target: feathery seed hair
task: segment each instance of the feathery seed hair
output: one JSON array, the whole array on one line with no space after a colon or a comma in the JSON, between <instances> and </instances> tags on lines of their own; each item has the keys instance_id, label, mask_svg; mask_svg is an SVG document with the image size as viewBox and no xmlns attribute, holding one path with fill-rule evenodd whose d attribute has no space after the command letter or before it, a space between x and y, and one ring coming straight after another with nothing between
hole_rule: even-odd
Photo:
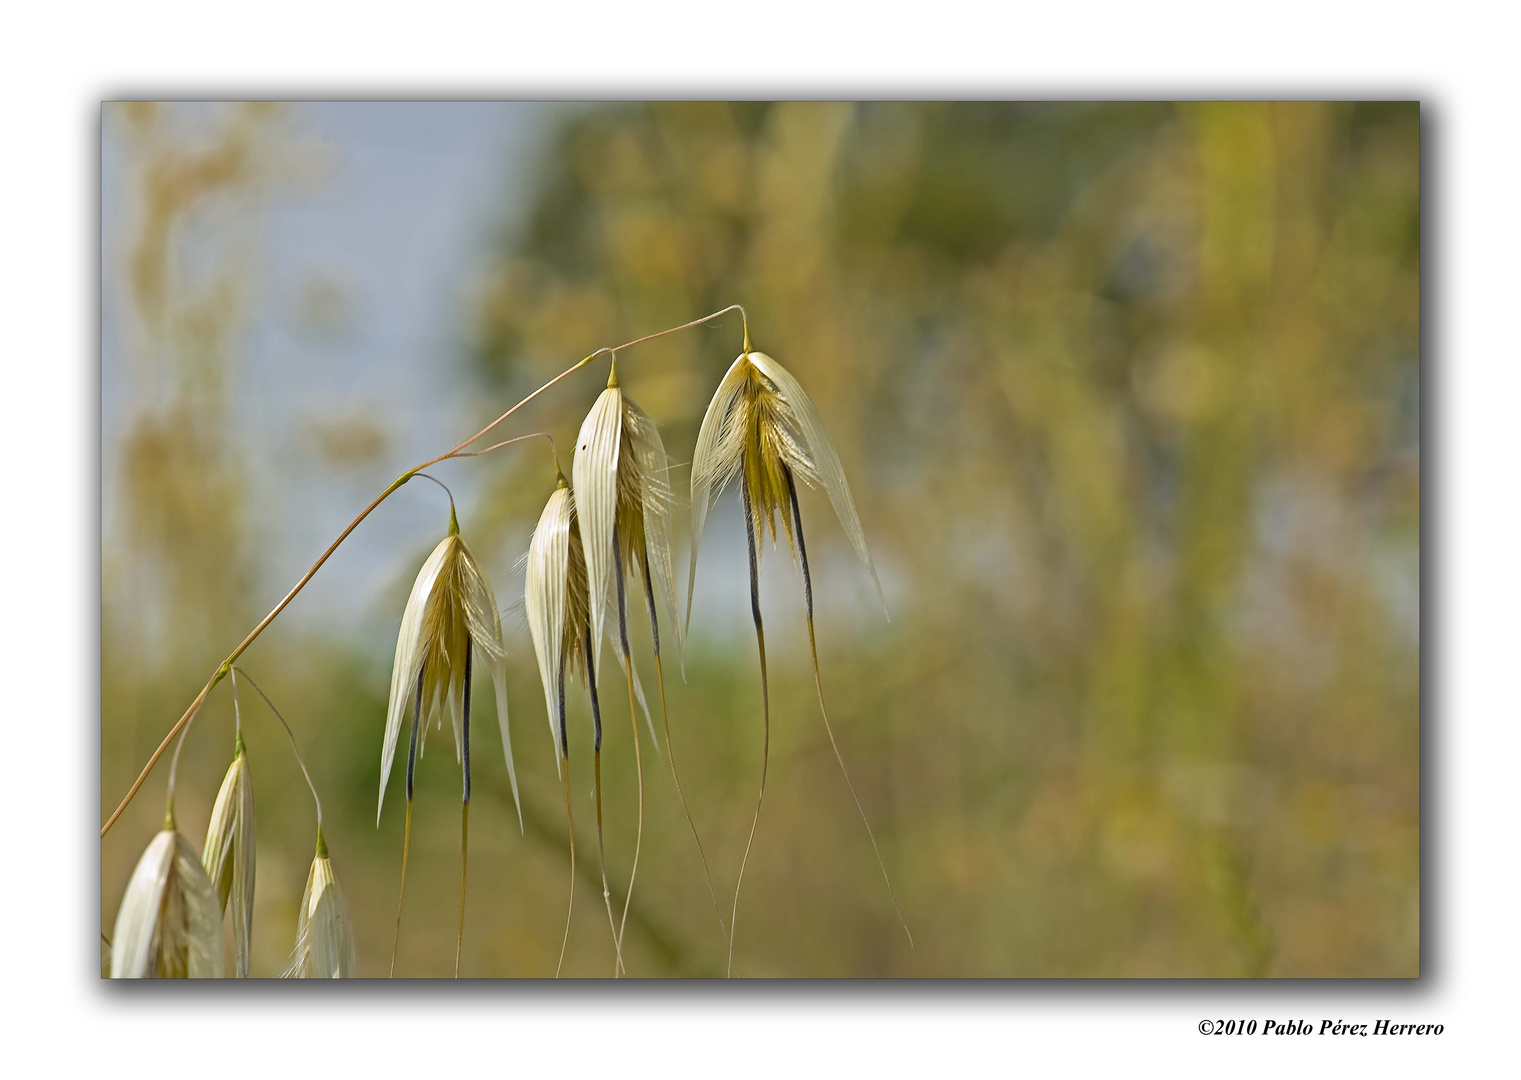
<instances>
[{"instance_id":1,"label":"feathery seed hair","mask_svg":"<svg viewBox=\"0 0 1521 1080\"><path fill-rule=\"evenodd\" d=\"M549 722L558 757L565 752L558 724L564 672L586 674L587 661L585 645L589 623L588 572L578 524L576 499L562 472L557 477L557 486L547 503L531 538L525 575L525 610L543 685Z\"/></svg>"},{"instance_id":2,"label":"feathery seed hair","mask_svg":"<svg viewBox=\"0 0 1521 1080\"><path fill-rule=\"evenodd\" d=\"M406 774L406 803L401 874L391 964L394 976L409 860L414 771L430 719L442 725L443 701L447 700L455 737L457 756L462 765L461 882L455 973L458 977L463 941L468 855L468 815L471 792L471 732L470 721L472 660L477 649L489 668L496 693L499 727L513 795L522 829L522 810L511 747L506 696L506 656L495 597L471 550L461 536L451 494L449 532L435 548L420 571L404 611L393 665L391 693L383 743L377 826L402 720L410 704L412 717Z\"/></svg>"},{"instance_id":3,"label":"feathery seed hair","mask_svg":"<svg viewBox=\"0 0 1521 1080\"><path fill-rule=\"evenodd\" d=\"M595 661L590 620L587 571L574 492L557 465L557 483L536 526L529 547L525 577L525 608L545 695L548 722L557 751L555 759L564 790L570 846L570 895L557 975L563 964L574 906L575 882L575 836L571 794L565 702L566 670L580 671L586 681L600 744L600 723L595 686ZM621 947L614 927L615 946L621 968ZM604 868L604 900L607 893ZM610 902L606 907L612 923Z\"/></svg>"},{"instance_id":4,"label":"feathery seed hair","mask_svg":"<svg viewBox=\"0 0 1521 1080\"><path fill-rule=\"evenodd\" d=\"M324 839L319 831L316 854L310 870L299 910L296 945L290 962L282 973L282 978L353 978L356 963L352 925L345 900L336 879Z\"/></svg>"},{"instance_id":5,"label":"feathery seed hair","mask_svg":"<svg viewBox=\"0 0 1521 1080\"><path fill-rule=\"evenodd\" d=\"M428 557L418 575L405 608L398 637L382 755L377 825L402 723L409 709L420 710L420 753L430 720L441 727L445 700L451 715L458 758L463 759L462 717L465 688L466 653L471 645L480 651L490 670L495 690L500 733L514 799L521 820L521 808L510 739L506 691L506 658L497 606L491 588L468 545L460 535L452 506L449 532Z\"/></svg>"},{"instance_id":6,"label":"feathery seed hair","mask_svg":"<svg viewBox=\"0 0 1521 1080\"><path fill-rule=\"evenodd\" d=\"M717 388L701 423L692 465L691 488L692 537L687 613L689 625L699 545L709 507L725 487L742 473L757 534L763 522L776 539L775 514L780 511L790 548L794 543L788 473L808 486L825 489L848 540L868 570L881 600L882 592L840 462L817 409L800 384L787 370L763 352L745 351L734 361Z\"/></svg>"},{"instance_id":7,"label":"feathery seed hair","mask_svg":"<svg viewBox=\"0 0 1521 1080\"><path fill-rule=\"evenodd\" d=\"M584 420L577 441L573 470L579 525L587 565L593 638L600 653L607 605L612 593L615 554L629 573L656 586L680 655L681 628L676 618L671 510L674 499L668 481L668 461L658 429L652 419L621 390L614 365L608 384Z\"/></svg>"},{"instance_id":8,"label":"feathery seed hair","mask_svg":"<svg viewBox=\"0 0 1521 1080\"><path fill-rule=\"evenodd\" d=\"M824 705L814 628L812 586L797 494L797 481L825 490L847 536L870 574L881 601L882 592L840 463L815 405L793 376L768 355L750 350L747 332L745 348L720 382L701 423L692 468L692 535L687 620L690 616L700 538L711 501L738 475L740 479L746 524L752 613L755 627L762 692L763 743L761 775L755 810L740 869L729 926L729 973L733 974L735 929L740 891L763 800L769 759L769 695L759 585L760 534L764 527L776 541L775 514L781 512L790 551L801 569L810 646L821 713L840 768L860 813L896 909L898 905L871 828L840 753Z\"/></svg>"},{"instance_id":9,"label":"feathery seed hair","mask_svg":"<svg viewBox=\"0 0 1521 1080\"><path fill-rule=\"evenodd\" d=\"M579 524L587 559L593 635L599 651L611 575L616 585L619 643L629 688L636 766L639 778L639 802L634 864L624 908L624 922L632 896L643 825L643 782L634 699L641 705L658 753L658 742L651 714L630 654L627 611L630 578L641 580L646 594L667 754L674 784L700 856L721 931L723 924L701 840L682 791L671 742L662 663L659 607L664 609L666 626L681 662L683 627L678 614L674 577L671 508L674 501L668 478L668 460L656 424L620 389L614 357L608 383L581 426L573 466L579 509Z\"/></svg>"},{"instance_id":10,"label":"feathery seed hair","mask_svg":"<svg viewBox=\"0 0 1521 1080\"><path fill-rule=\"evenodd\" d=\"M136 866L120 906L113 934L111 978L220 978L223 972L221 915L215 891L189 841L174 828L172 817L149 845Z\"/></svg>"}]
</instances>

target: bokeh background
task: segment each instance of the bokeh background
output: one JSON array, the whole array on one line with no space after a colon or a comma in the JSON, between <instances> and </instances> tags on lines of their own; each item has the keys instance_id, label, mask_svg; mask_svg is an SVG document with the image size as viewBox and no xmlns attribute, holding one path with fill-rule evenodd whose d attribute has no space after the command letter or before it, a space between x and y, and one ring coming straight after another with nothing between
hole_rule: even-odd
<instances>
[{"instance_id":1,"label":"bokeh background","mask_svg":"<svg viewBox=\"0 0 1521 1080\"><path fill-rule=\"evenodd\" d=\"M409 464L437 455L589 351L743 302L758 346L790 368L814 396L839 449L886 592L889 622L821 496L803 496L830 713L916 942L905 939L817 713L797 574L783 549L762 559L773 714L770 781L739 910L737 968L750 976L1413 976L1419 973L1419 107L1414 104L883 104L477 104L469 103L108 104L102 112L102 820L209 673L359 509ZM355 921L361 974L385 974L395 911L403 823L397 778L376 829L379 748L397 625L413 576L447 525L447 500L426 482L407 485L370 518L242 661L293 725L325 802L327 839ZM465 975L549 976L560 947L569 872L561 796L521 602L521 553L555 478L541 441L438 467L504 609L525 832L515 822L488 693L479 693ZM760 713L740 508L730 492L709 516L684 675L669 679L675 754L727 917L760 772ZM646 825L624 956L632 975L722 976L725 945L664 760L644 741ZM279 725L248 691L241 701L259 820L253 973L277 974L290 949L315 830L312 805ZM458 885L459 775L446 735L422 761L398 975L451 975ZM703 409L741 341L732 316L625 354L621 384L660 423L681 494ZM596 895L586 703L571 693L579 880L567 973L610 975L612 940ZM198 846L232 746L233 698L224 681L189 732L175 798L181 828ZM635 783L625 689L611 667L603 686L609 874L621 897L633 852ZM101 926L109 935L126 878L162 818L167 759L101 846ZM523 410L503 435L546 430L567 450L607 371L599 363ZM634 619L640 668L653 684L645 622Z\"/></svg>"}]
</instances>

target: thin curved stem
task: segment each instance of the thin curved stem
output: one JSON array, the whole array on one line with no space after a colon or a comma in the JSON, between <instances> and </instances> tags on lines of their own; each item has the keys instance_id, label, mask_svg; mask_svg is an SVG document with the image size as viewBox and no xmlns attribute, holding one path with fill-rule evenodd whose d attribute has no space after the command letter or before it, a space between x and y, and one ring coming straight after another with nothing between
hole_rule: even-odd
<instances>
[{"instance_id":1,"label":"thin curved stem","mask_svg":"<svg viewBox=\"0 0 1521 1080\"><path fill-rule=\"evenodd\" d=\"M647 557L643 564L645 588L652 635L653 649L662 714L664 738L674 784L685 816L697 847L710 894L710 898L726 947L729 941L729 934L722 917L705 852L681 786L675 762L670 733L668 711L663 674L657 613Z\"/></svg>"},{"instance_id":2,"label":"thin curved stem","mask_svg":"<svg viewBox=\"0 0 1521 1080\"><path fill-rule=\"evenodd\" d=\"M844 762L829 720L823 697L815 634L811 577L807 558L796 488L791 469L784 466L784 474L787 478L804 587L806 616L817 696L827 733L835 756L867 832L898 918L912 948L914 947L913 938L897 898L872 828Z\"/></svg>"},{"instance_id":3,"label":"thin curved stem","mask_svg":"<svg viewBox=\"0 0 1521 1080\"><path fill-rule=\"evenodd\" d=\"M535 432L529 434L504 440L478 451L458 452L452 456L456 458L479 457L510 445L530 439L541 437L549 441L552 455L558 469L558 460L557 449L552 436L544 432Z\"/></svg>"},{"instance_id":4,"label":"thin curved stem","mask_svg":"<svg viewBox=\"0 0 1521 1080\"><path fill-rule=\"evenodd\" d=\"M457 980L460 976L466 893L468 837L468 815L469 805L467 801L462 806L461 829L461 877L459 911L454 976Z\"/></svg>"},{"instance_id":5,"label":"thin curved stem","mask_svg":"<svg viewBox=\"0 0 1521 1080\"><path fill-rule=\"evenodd\" d=\"M599 703L594 666L594 651L590 628L588 624L585 636L586 664L589 694L594 723L594 786L599 859L603 897L615 946L615 978L623 971L623 963L618 929L613 915L607 878L604 841L600 755L602 732Z\"/></svg>"},{"instance_id":6,"label":"thin curved stem","mask_svg":"<svg viewBox=\"0 0 1521 1080\"><path fill-rule=\"evenodd\" d=\"M414 473L442 461L457 457L472 456L461 453L467 446L478 441L521 408L574 372L589 364L601 355L613 353L614 349L603 347L595 351L562 372L531 393L476 433L447 452L422 464L412 471Z\"/></svg>"},{"instance_id":7,"label":"thin curved stem","mask_svg":"<svg viewBox=\"0 0 1521 1080\"><path fill-rule=\"evenodd\" d=\"M178 765L185 744L188 738L189 724L187 723L181 735L172 758L166 789L165 828L171 829L175 828L173 807Z\"/></svg>"},{"instance_id":8,"label":"thin curved stem","mask_svg":"<svg viewBox=\"0 0 1521 1080\"><path fill-rule=\"evenodd\" d=\"M558 980L563 966L574 907L575 883L575 846L569 766L564 677L565 673L565 658L562 650L558 678L558 700L561 765L561 772L564 788L569 839L570 867L570 889L566 921L561 951L555 975Z\"/></svg>"},{"instance_id":9,"label":"thin curved stem","mask_svg":"<svg viewBox=\"0 0 1521 1080\"><path fill-rule=\"evenodd\" d=\"M244 669L235 666L230 669L234 691L234 700L236 704L236 680L239 675L246 679L268 706L282 725L291 743L293 751L316 804L317 825L319 834L322 830L323 816L321 801L300 751L291 727L266 694Z\"/></svg>"},{"instance_id":10,"label":"thin curved stem","mask_svg":"<svg viewBox=\"0 0 1521 1080\"><path fill-rule=\"evenodd\" d=\"M755 835L764 794L769 758L769 701L764 638L759 596L756 525L754 520L747 474L741 470L742 500L744 505L748 545L752 610L758 646L763 704L763 755L761 776L755 810L737 881L729 932L729 956L727 974L732 978L734 969L734 943L737 919L737 910L744 873Z\"/></svg>"},{"instance_id":11,"label":"thin curved stem","mask_svg":"<svg viewBox=\"0 0 1521 1080\"><path fill-rule=\"evenodd\" d=\"M637 345L713 321L730 312L737 311L741 314L744 339L744 351L750 351L750 337L747 313L741 304L733 304L713 313L680 325L638 338L611 349L602 350L609 353L617 353Z\"/></svg>"},{"instance_id":12,"label":"thin curved stem","mask_svg":"<svg viewBox=\"0 0 1521 1080\"><path fill-rule=\"evenodd\" d=\"M434 483L444 490L449 499L451 511L451 517L455 516L455 501L450 488L440 480L430 474L418 471L414 473L414 478L426 479Z\"/></svg>"},{"instance_id":13,"label":"thin curved stem","mask_svg":"<svg viewBox=\"0 0 1521 1080\"><path fill-rule=\"evenodd\" d=\"M342 543L380 504L422 470L449 458L471 456L460 452L490 432L524 406L567 377L602 355L616 353L641 343L711 321L731 311L739 310L744 322L745 346L749 347L748 319L741 305L732 305L715 313L676 327L643 337L612 348L601 348L569 367L521 400L479 431L447 452L407 470L393 482L356 516L272 610L262 619L224 660L154 751L125 795L102 827L100 834L103 839L132 801L167 748L203 705L212 690L228 673L232 665L302 590Z\"/></svg>"},{"instance_id":14,"label":"thin curved stem","mask_svg":"<svg viewBox=\"0 0 1521 1080\"><path fill-rule=\"evenodd\" d=\"M237 669L233 668L230 672L232 684L232 690L235 715L235 740L241 740L242 736L241 711L237 690Z\"/></svg>"},{"instance_id":15,"label":"thin curved stem","mask_svg":"<svg viewBox=\"0 0 1521 1080\"><path fill-rule=\"evenodd\" d=\"M633 689L633 675L630 656L626 651L623 656L626 679L628 687L632 735L636 761L636 773L638 790L637 805L636 845L622 912L617 933L621 964L621 943L624 933L641 851L644 802L642 767L642 756Z\"/></svg>"},{"instance_id":16,"label":"thin curved stem","mask_svg":"<svg viewBox=\"0 0 1521 1080\"><path fill-rule=\"evenodd\" d=\"M262 632L285 608L304 587L339 546L368 515L418 471L414 469L404 473L362 511L327 549L283 598L226 658L152 754L123 798L101 829L101 837L105 836L134 798L173 739L191 720L204 704L211 691L229 672L232 665Z\"/></svg>"},{"instance_id":17,"label":"thin curved stem","mask_svg":"<svg viewBox=\"0 0 1521 1080\"><path fill-rule=\"evenodd\" d=\"M461 878L459 911L455 963L455 979L459 978L461 961L466 899L468 836L468 814L471 791L470 739L472 644L467 634L464 660L462 722L462 769L463 783L461 833Z\"/></svg>"},{"instance_id":18,"label":"thin curved stem","mask_svg":"<svg viewBox=\"0 0 1521 1080\"><path fill-rule=\"evenodd\" d=\"M404 847L392 952L388 977L394 977L409 857L412 819L415 767L418 747L424 684L424 673L419 671L413 723L411 728L406 779L406 809L404 831Z\"/></svg>"},{"instance_id":19,"label":"thin curved stem","mask_svg":"<svg viewBox=\"0 0 1521 1080\"><path fill-rule=\"evenodd\" d=\"M424 468L451 457L461 456L460 451L483 437L524 405L576 370L603 355L613 356L617 353L643 343L710 322L732 311L739 311L742 318L745 348L748 352L750 339L747 315L742 305L734 304L713 313L680 325L634 339L618 346L600 348L542 386L478 432L455 447L450 451L418 467Z\"/></svg>"},{"instance_id":20,"label":"thin curved stem","mask_svg":"<svg viewBox=\"0 0 1521 1080\"><path fill-rule=\"evenodd\" d=\"M642 839L644 800L641 751L634 691L634 676L627 629L625 582L618 542L616 523L613 530L613 559L616 577L620 641L630 712L631 726L636 763L638 802L635 852L622 914L617 931L620 952L639 861Z\"/></svg>"}]
</instances>

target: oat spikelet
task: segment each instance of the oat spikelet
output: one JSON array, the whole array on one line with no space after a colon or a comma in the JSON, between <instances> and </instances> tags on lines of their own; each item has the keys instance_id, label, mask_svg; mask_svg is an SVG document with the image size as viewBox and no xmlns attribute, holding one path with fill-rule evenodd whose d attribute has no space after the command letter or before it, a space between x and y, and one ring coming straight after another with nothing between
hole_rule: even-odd
<instances>
[{"instance_id":1,"label":"oat spikelet","mask_svg":"<svg viewBox=\"0 0 1521 1080\"><path fill-rule=\"evenodd\" d=\"M255 822L251 776L244 742L240 731L236 737L234 759L219 790L211 815L201 861L204 870L217 891L219 914L225 914L231 900L236 977L248 978L255 876Z\"/></svg>"},{"instance_id":2,"label":"oat spikelet","mask_svg":"<svg viewBox=\"0 0 1521 1080\"><path fill-rule=\"evenodd\" d=\"M282 973L282 978L349 978L354 976L356 957L352 927L345 899L337 882L325 842L319 829L316 855L310 870L298 914L297 941L290 962Z\"/></svg>"},{"instance_id":3,"label":"oat spikelet","mask_svg":"<svg viewBox=\"0 0 1521 1080\"><path fill-rule=\"evenodd\" d=\"M175 830L172 817L149 845L134 870L120 906L112 937L111 978L218 978L223 975L221 916L216 893L189 841Z\"/></svg>"},{"instance_id":4,"label":"oat spikelet","mask_svg":"<svg viewBox=\"0 0 1521 1080\"><path fill-rule=\"evenodd\" d=\"M590 635L586 569L574 495L565 477L557 468L557 485L539 519L530 542L525 575L525 609L545 694L547 718L557 750L556 761L564 791L569 839L570 887L565 928L556 976L563 966L574 907L575 885L575 842L569 766L565 700L566 668L588 670Z\"/></svg>"},{"instance_id":5,"label":"oat spikelet","mask_svg":"<svg viewBox=\"0 0 1521 1080\"><path fill-rule=\"evenodd\" d=\"M506 656L494 594L470 548L459 533L452 507L450 531L426 560L414 584L403 615L397 643L382 754L377 826L403 720L415 708L421 686L420 753L430 721L441 727L446 702L455 736L457 756L462 759L464 686L467 646L473 646L489 668L494 686L504 756L521 827L521 808L510 739L506 687Z\"/></svg>"},{"instance_id":6,"label":"oat spikelet","mask_svg":"<svg viewBox=\"0 0 1521 1080\"><path fill-rule=\"evenodd\" d=\"M628 690L638 788L638 818L634 856L625 903L625 917L631 901L642 842L644 789L637 717L642 708L656 754L659 740L629 647L626 578L640 579L651 592L652 631L658 664L658 635L652 581L657 580L679 651L680 629L675 620L674 576L671 561L670 492L664 448L654 423L619 387L615 360L607 385L583 423L577 443L573 469L580 532L587 561L594 669L600 669L600 652L610 594L616 592L618 649ZM621 928L614 935L621 941Z\"/></svg>"},{"instance_id":7,"label":"oat spikelet","mask_svg":"<svg viewBox=\"0 0 1521 1080\"><path fill-rule=\"evenodd\" d=\"M743 468L748 486L747 496L758 533L763 524L776 539L775 515L780 512L790 546L793 540L787 475L826 492L849 542L870 574L881 601L882 591L840 462L817 409L796 379L765 353L750 351L742 353L726 372L703 418L694 454L691 481L692 536L687 613L689 624L699 545L708 511L713 501Z\"/></svg>"},{"instance_id":8,"label":"oat spikelet","mask_svg":"<svg viewBox=\"0 0 1521 1080\"><path fill-rule=\"evenodd\" d=\"M590 598L590 619L594 644L592 661L598 668L613 567L612 535L615 521L622 426L622 393L611 384L597 399L584 421L577 440L572 473L579 529L586 561Z\"/></svg>"},{"instance_id":9,"label":"oat spikelet","mask_svg":"<svg viewBox=\"0 0 1521 1080\"><path fill-rule=\"evenodd\" d=\"M463 939L468 832L468 807L471 796L470 681L476 651L485 660L494 684L503 749L521 830L522 812L510 740L506 694L506 664L499 615L492 590L467 544L461 536L451 496L449 533L430 555L416 579L405 609L398 638L383 746L377 825L403 719L410 706L412 717L405 782L406 800L402 866L391 967L394 976L409 859L415 767L431 719L440 727L446 702L452 720L457 756L462 766L461 893L456 959L457 976Z\"/></svg>"},{"instance_id":10,"label":"oat spikelet","mask_svg":"<svg viewBox=\"0 0 1521 1080\"><path fill-rule=\"evenodd\" d=\"M643 567L647 586L652 587L665 614L679 661L683 650L682 624L677 615L678 611L673 562L674 551L672 509L675 500L669 481L669 461L655 422L633 402L625 398L624 439L635 467L627 472L632 490L625 494L620 490L619 533L629 538L624 549L625 563L631 572Z\"/></svg>"},{"instance_id":11,"label":"oat spikelet","mask_svg":"<svg viewBox=\"0 0 1521 1080\"><path fill-rule=\"evenodd\" d=\"M776 514L780 512L789 547L803 574L810 643L814 642L811 583L796 497L796 481L824 489L852 546L872 577L881 601L882 592L841 465L816 408L797 380L771 357L749 349L748 333L745 349L726 372L704 416L697 439L692 470L692 537L687 616L689 622L700 538L711 502L738 476L746 524L752 612L756 635L762 691L763 747L761 776L754 815L740 868L729 925L729 974L734 971L734 936L740 891L763 801L769 757L769 698L763 623L759 599L759 561L763 528L776 540ZM813 651L816 685L827 731L853 798L855 794L823 706L815 643ZM858 797L856 802L885 878L886 869Z\"/></svg>"},{"instance_id":12,"label":"oat spikelet","mask_svg":"<svg viewBox=\"0 0 1521 1080\"><path fill-rule=\"evenodd\" d=\"M549 725L558 758L569 752L559 722L564 664L573 672L584 667L584 629L588 624L587 570L577 520L577 505L569 484L562 473L532 535L525 572L525 609L544 691Z\"/></svg>"},{"instance_id":13,"label":"oat spikelet","mask_svg":"<svg viewBox=\"0 0 1521 1080\"><path fill-rule=\"evenodd\" d=\"M639 581L651 576L672 629L679 658L682 634L676 617L671 510L673 498L668 479L668 461L659 432L652 419L621 391L615 365L608 384L584 420L578 439L573 466L573 480L588 577L591 625L599 654L605 626L607 605L613 593L614 560L620 557L629 574ZM651 719L651 738L656 738ZM615 531L619 542L614 551Z\"/></svg>"},{"instance_id":14,"label":"oat spikelet","mask_svg":"<svg viewBox=\"0 0 1521 1080\"><path fill-rule=\"evenodd\" d=\"M615 946L616 972L622 969L621 944L611 908L602 847L600 760L602 729L596 679L595 652L587 590L587 563L583 551L576 498L563 473L558 473L556 490L551 496L531 539L525 577L525 607L546 697L546 705L561 760L561 777L565 790L571 861L571 893L560 960L562 966L574 902L574 835L565 704L565 683L567 668L573 673L578 669L585 678L594 723L594 774L604 901Z\"/></svg>"}]
</instances>

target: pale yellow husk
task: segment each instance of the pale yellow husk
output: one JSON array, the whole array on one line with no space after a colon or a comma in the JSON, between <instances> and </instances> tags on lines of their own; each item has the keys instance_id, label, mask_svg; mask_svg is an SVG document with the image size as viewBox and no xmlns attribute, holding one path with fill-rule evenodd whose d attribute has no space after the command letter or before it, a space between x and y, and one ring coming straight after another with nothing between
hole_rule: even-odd
<instances>
[{"instance_id":1,"label":"pale yellow husk","mask_svg":"<svg viewBox=\"0 0 1521 1080\"><path fill-rule=\"evenodd\" d=\"M189 841L171 827L157 833L136 866L120 906L112 937L111 978L219 978L223 972L221 914L215 891Z\"/></svg>"},{"instance_id":2,"label":"pale yellow husk","mask_svg":"<svg viewBox=\"0 0 1521 1080\"><path fill-rule=\"evenodd\" d=\"M673 564L673 536L672 509L674 498L669 481L669 462L657 428L653 420L631 401L625 399L624 438L630 452L627 456L631 466L622 473L627 483L619 489L619 535L631 537L624 547L624 558L631 575L638 569L635 557L643 550L659 602L664 609L667 638L675 643L678 661L683 653L683 628L677 614L678 607ZM642 523L642 538L637 534Z\"/></svg>"},{"instance_id":3,"label":"pale yellow husk","mask_svg":"<svg viewBox=\"0 0 1521 1080\"><path fill-rule=\"evenodd\" d=\"M312 864L299 910L296 945L290 962L282 973L282 978L352 978L357 963L352 926L345 901L330 860L322 846Z\"/></svg>"},{"instance_id":4,"label":"pale yellow husk","mask_svg":"<svg viewBox=\"0 0 1521 1080\"><path fill-rule=\"evenodd\" d=\"M850 543L872 577L880 599L883 595L842 467L816 407L796 379L771 357L754 351L740 354L722 379L700 424L691 475L692 536L687 613L689 621L700 539L711 503L744 468L757 532L765 526L775 539L775 515L779 510L790 545L792 534L786 473L789 469L798 484L824 488Z\"/></svg>"},{"instance_id":5,"label":"pale yellow husk","mask_svg":"<svg viewBox=\"0 0 1521 1080\"><path fill-rule=\"evenodd\" d=\"M616 511L619 463L621 446L623 399L620 388L610 386L602 392L584 421L578 436L572 470L579 529L586 562L590 602L589 611L594 646L592 660L594 670L600 668L600 652L613 573L613 533Z\"/></svg>"},{"instance_id":6,"label":"pale yellow husk","mask_svg":"<svg viewBox=\"0 0 1521 1080\"><path fill-rule=\"evenodd\" d=\"M596 648L593 667L600 670L600 649L606 627L606 611L616 595L614 557L624 564L625 609L636 587L643 588L647 561L651 582L665 611L667 641L674 641L680 659L683 630L677 618L672 553L671 491L668 480L668 461L655 423L616 384L616 374L582 424L572 470L578 526L586 559L591 626ZM641 685L635 689L658 753L658 741Z\"/></svg>"},{"instance_id":7,"label":"pale yellow husk","mask_svg":"<svg viewBox=\"0 0 1521 1080\"><path fill-rule=\"evenodd\" d=\"M525 609L544 690L547 715L558 764L560 749L558 722L559 677L563 669L573 670L585 660L584 638L589 619L586 566L577 518L577 503L570 486L562 475L536 526L530 543L525 574Z\"/></svg>"},{"instance_id":8,"label":"pale yellow husk","mask_svg":"<svg viewBox=\"0 0 1521 1080\"><path fill-rule=\"evenodd\" d=\"M441 727L446 701L455 736L456 752L460 755L465 652L467 639L474 649L474 662L489 669L495 690L499 727L513 795L521 823L521 807L510 738L506 688L506 656L494 593L464 539L452 531L432 552L418 574L405 608L398 637L382 754L377 824L400 733L413 714L419 674L423 679L423 734L434 723Z\"/></svg>"},{"instance_id":9,"label":"pale yellow husk","mask_svg":"<svg viewBox=\"0 0 1521 1080\"><path fill-rule=\"evenodd\" d=\"M255 822L251 777L247 756L240 737L234 759L225 777L214 804L202 853L202 865L217 891L220 913L225 914L231 901L236 977L248 978L255 876Z\"/></svg>"}]
</instances>

